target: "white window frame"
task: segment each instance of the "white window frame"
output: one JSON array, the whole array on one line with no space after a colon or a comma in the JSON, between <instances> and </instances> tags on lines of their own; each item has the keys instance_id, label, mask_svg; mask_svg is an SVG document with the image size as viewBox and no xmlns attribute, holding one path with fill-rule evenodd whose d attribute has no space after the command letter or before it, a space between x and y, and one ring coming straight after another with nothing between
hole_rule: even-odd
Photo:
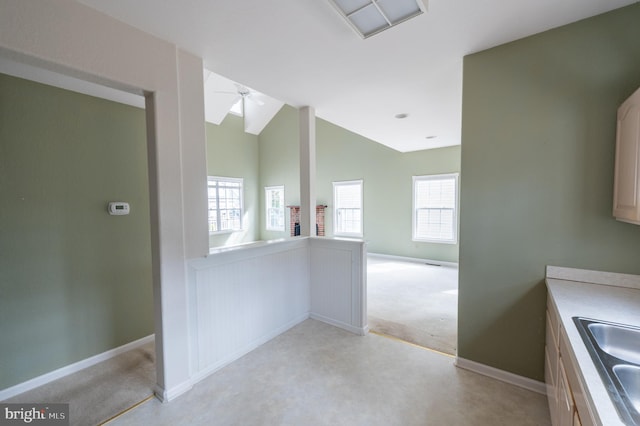
<instances>
[{"instance_id":1,"label":"white window frame","mask_svg":"<svg viewBox=\"0 0 640 426\"><path fill-rule=\"evenodd\" d=\"M271 231L285 231L285 209L284 202L285 198L284 189L284 184L279 186L271 186L265 187L265 216L266 220L265 229ZM271 202L273 198L273 193L276 191L280 191L280 201L281 207L277 208L272 207ZM274 214L278 214L276 218L278 223L277 225L273 225L274 221ZM275 209L279 210L275 213Z\"/></svg>"},{"instance_id":2,"label":"white window frame","mask_svg":"<svg viewBox=\"0 0 640 426\"><path fill-rule=\"evenodd\" d=\"M243 219L244 215L244 191L243 178L236 178L216 176L208 176L208 192L212 182L224 182L228 183L239 184L239 227L215 230L212 230L212 224L210 218L212 209L208 209L209 225L209 234L214 235L230 233L242 231L244 230L244 223ZM217 217L217 224L223 224L220 206L219 193L220 186L216 184L216 197L217 199L216 206L218 206L215 210ZM236 209L226 208L225 210L238 210ZM212 199L208 196L208 200Z\"/></svg>"},{"instance_id":3,"label":"white window frame","mask_svg":"<svg viewBox=\"0 0 640 426\"><path fill-rule=\"evenodd\" d=\"M413 181L412 228L412 240L418 242L425 242L449 244L457 244L458 240L457 229L459 202L459 173L450 173L448 174L429 175L417 176L413 176ZM435 180L449 180L454 179L454 204L453 208L447 206L433 207L427 208L425 207L417 208L417 201L416 182ZM443 210L453 210L452 225L451 233L452 238L448 239L442 238L427 238L418 236L418 209Z\"/></svg>"},{"instance_id":4,"label":"white window frame","mask_svg":"<svg viewBox=\"0 0 640 426\"><path fill-rule=\"evenodd\" d=\"M352 237L359 238L363 237L364 210L363 199L363 179L358 180L342 181L333 182L333 202L334 206L333 217L333 232L335 236ZM339 187L344 186L352 186L355 185L359 185L360 189L359 209L360 211L360 226L358 231L356 232L343 231L339 229L340 217L343 213L342 210L345 210L338 205L337 200L337 192Z\"/></svg>"}]
</instances>

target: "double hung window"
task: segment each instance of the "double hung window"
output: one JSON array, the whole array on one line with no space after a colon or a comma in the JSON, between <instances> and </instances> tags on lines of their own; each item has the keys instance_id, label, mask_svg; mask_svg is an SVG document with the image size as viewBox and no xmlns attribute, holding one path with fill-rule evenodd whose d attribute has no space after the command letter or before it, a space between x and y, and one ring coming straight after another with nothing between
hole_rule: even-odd
<instances>
[{"instance_id":1,"label":"double hung window","mask_svg":"<svg viewBox=\"0 0 640 426\"><path fill-rule=\"evenodd\" d=\"M208 206L209 234L237 231L242 230L243 206L243 178L214 177L210 176L208 179Z\"/></svg>"},{"instance_id":2,"label":"double hung window","mask_svg":"<svg viewBox=\"0 0 640 426\"><path fill-rule=\"evenodd\" d=\"M413 177L413 241L421 241L447 243L457 243L458 173Z\"/></svg>"},{"instance_id":3,"label":"double hung window","mask_svg":"<svg viewBox=\"0 0 640 426\"><path fill-rule=\"evenodd\" d=\"M362 180L353 181L333 182L334 198L334 235L338 236L359 237L363 237L363 198L362 194L363 182Z\"/></svg>"},{"instance_id":4,"label":"double hung window","mask_svg":"<svg viewBox=\"0 0 640 426\"><path fill-rule=\"evenodd\" d=\"M281 231L285 231L285 217L284 194L284 186L272 186L270 187L265 187L266 222L266 230Z\"/></svg>"}]
</instances>

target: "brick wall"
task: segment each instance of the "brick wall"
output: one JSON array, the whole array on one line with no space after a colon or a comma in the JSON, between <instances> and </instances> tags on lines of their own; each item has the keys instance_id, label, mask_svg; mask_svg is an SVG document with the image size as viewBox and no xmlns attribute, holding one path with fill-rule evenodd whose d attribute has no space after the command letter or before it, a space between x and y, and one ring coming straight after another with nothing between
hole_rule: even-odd
<instances>
[{"instance_id":1,"label":"brick wall","mask_svg":"<svg viewBox=\"0 0 640 426\"><path fill-rule=\"evenodd\" d=\"M325 213L326 205L316 205L316 220L317 236L325 236ZM300 206L287 206L290 210L290 235L295 237L296 233L296 225L299 225L300 221Z\"/></svg>"}]
</instances>

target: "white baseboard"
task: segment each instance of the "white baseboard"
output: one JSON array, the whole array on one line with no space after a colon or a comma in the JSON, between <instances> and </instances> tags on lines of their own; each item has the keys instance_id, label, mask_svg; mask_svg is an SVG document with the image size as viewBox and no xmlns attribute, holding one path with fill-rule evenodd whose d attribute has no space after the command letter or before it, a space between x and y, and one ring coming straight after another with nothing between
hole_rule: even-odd
<instances>
[{"instance_id":1,"label":"white baseboard","mask_svg":"<svg viewBox=\"0 0 640 426\"><path fill-rule=\"evenodd\" d=\"M455 364L457 367L472 371L510 384L541 394L546 395L546 387L545 383L541 382L492 367L479 363L462 358L456 356Z\"/></svg>"},{"instance_id":2,"label":"white baseboard","mask_svg":"<svg viewBox=\"0 0 640 426\"><path fill-rule=\"evenodd\" d=\"M0 390L0 401L10 398L48 383L86 368L107 360L123 353L148 343L154 340L154 334L153 334L137 340L77 362L55 370L5 389Z\"/></svg>"},{"instance_id":3,"label":"white baseboard","mask_svg":"<svg viewBox=\"0 0 640 426\"><path fill-rule=\"evenodd\" d=\"M437 260L418 258L400 256L383 254L373 253L369 252L368 255L373 257L384 258L392 260L411 262L415 263L428 264L458 268L458 263L452 262L448 262Z\"/></svg>"},{"instance_id":4,"label":"white baseboard","mask_svg":"<svg viewBox=\"0 0 640 426\"><path fill-rule=\"evenodd\" d=\"M367 334L369 329L368 325L364 327L356 327L349 324L334 320L330 318L322 316L317 314L311 313L309 317L312 319L320 321L325 323L345 330L355 334L363 336Z\"/></svg>"},{"instance_id":5,"label":"white baseboard","mask_svg":"<svg viewBox=\"0 0 640 426\"><path fill-rule=\"evenodd\" d=\"M162 403L166 403L171 401L190 390L193 388L194 382L193 380L188 380L184 382L167 390L163 388L158 385L156 385L154 390L154 394Z\"/></svg>"}]
</instances>

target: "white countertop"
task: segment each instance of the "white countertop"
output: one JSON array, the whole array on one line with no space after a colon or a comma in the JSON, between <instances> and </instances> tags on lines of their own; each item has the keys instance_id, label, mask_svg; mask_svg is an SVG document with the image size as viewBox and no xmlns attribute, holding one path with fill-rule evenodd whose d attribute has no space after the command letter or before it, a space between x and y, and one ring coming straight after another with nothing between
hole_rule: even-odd
<instances>
[{"instance_id":1,"label":"white countertop","mask_svg":"<svg viewBox=\"0 0 640 426\"><path fill-rule=\"evenodd\" d=\"M578 362L580 378L586 386L585 392L603 425L623 425L595 366L572 319L573 316L578 316L619 323L640 326L640 291L635 284L640 283L640 276L619 274L620 281L615 279L615 274L607 273L607 280L613 275L612 283L625 285L628 287L619 287L615 285L599 284L563 279L552 278L548 275L559 276L563 278L570 278L572 274L552 274L548 271L546 280L549 293L559 312L561 324L566 331L574 360Z\"/></svg>"}]
</instances>

